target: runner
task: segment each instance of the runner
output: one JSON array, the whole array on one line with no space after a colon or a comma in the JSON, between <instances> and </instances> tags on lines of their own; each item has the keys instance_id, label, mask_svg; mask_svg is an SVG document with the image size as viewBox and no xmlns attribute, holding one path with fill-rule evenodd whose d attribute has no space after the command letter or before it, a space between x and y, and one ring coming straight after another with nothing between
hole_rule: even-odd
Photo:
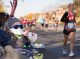
<instances>
[{"instance_id":1,"label":"runner","mask_svg":"<svg viewBox=\"0 0 80 59\"><path fill-rule=\"evenodd\" d=\"M48 31L48 20L45 20L45 30Z\"/></svg>"},{"instance_id":2,"label":"runner","mask_svg":"<svg viewBox=\"0 0 80 59\"><path fill-rule=\"evenodd\" d=\"M57 18L54 23L54 27L57 32L58 29L58 22L59 22Z\"/></svg>"},{"instance_id":3,"label":"runner","mask_svg":"<svg viewBox=\"0 0 80 59\"><path fill-rule=\"evenodd\" d=\"M66 54L67 53L66 48L68 38L70 35L70 52L69 56L74 56L75 55L74 52L74 42L76 31L76 23L75 16L76 18L76 13L74 12L73 11L74 4L69 4L68 9L69 7L68 12L65 12L61 19L61 22L64 22L64 28L63 32L64 36L64 38L63 42L64 40L63 45L64 45L63 54Z\"/></svg>"},{"instance_id":4,"label":"runner","mask_svg":"<svg viewBox=\"0 0 80 59\"><path fill-rule=\"evenodd\" d=\"M45 20L43 16L41 15L40 15L37 21L41 26L41 30L44 30L44 26Z\"/></svg>"}]
</instances>

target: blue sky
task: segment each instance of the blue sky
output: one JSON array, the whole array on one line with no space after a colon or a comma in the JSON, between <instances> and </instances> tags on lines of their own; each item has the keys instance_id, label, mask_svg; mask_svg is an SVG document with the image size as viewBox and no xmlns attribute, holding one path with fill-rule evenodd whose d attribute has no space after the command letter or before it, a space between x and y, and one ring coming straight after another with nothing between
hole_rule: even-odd
<instances>
[{"instance_id":1,"label":"blue sky","mask_svg":"<svg viewBox=\"0 0 80 59\"><path fill-rule=\"evenodd\" d=\"M47 10L47 8L50 8L50 6L53 6L53 9L56 9L56 7L57 7L63 4L68 4L73 2L73 0L25 0L22 2L22 0L18 0L18 5L17 5L16 11L15 11L15 15L16 17L24 16L25 15L32 12L42 12L43 10L46 11ZM8 5L10 6L10 3L9 2L10 0L7 0L5 1L5 0L3 0L4 1L4 4L6 6ZM6 9L6 12L10 13L10 7L5 8ZM12 0L11 0L12 1Z\"/></svg>"}]
</instances>

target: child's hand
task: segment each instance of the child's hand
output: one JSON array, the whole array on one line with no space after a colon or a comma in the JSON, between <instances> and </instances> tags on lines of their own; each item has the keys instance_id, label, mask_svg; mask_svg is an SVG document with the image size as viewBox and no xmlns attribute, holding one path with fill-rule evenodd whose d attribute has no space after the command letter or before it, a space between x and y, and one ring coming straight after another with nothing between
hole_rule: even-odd
<instances>
[{"instance_id":1,"label":"child's hand","mask_svg":"<svg viewBox=\"0 0 80 59\"><path fill-rule=\"evenodd\" d=\"M23 34L24 36L28 36L29 30L28 29L24 31Z\"/></svg>"}]
</instances>

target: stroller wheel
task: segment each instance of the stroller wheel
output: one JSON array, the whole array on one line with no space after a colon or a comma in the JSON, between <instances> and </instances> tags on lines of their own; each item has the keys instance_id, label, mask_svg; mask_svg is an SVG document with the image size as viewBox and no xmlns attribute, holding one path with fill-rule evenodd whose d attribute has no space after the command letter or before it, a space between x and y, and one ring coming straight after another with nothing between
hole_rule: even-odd
<instances>
[{"instance_id":1,"label":"stroller wheel","mask_svg":"<svg viewBox=\"0 0 80 59\"><path fill-rule=\"evenodd\" d=\"M0 57L3 56L3 53L0 53Z\"/></svg>"}]
</instances>

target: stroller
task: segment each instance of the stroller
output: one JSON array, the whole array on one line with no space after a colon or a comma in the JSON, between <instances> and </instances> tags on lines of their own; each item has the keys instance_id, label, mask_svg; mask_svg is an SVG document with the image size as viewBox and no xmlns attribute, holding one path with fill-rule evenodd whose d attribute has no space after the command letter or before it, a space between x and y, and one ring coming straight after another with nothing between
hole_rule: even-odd
<instances>
[{"instance_id":1,"label":"stroller","mask_svg":"<svg viewBox=\"0 0 80 59\"><path fill-rule=\"evenodd\" d=\"M31 42L31 43L33 50L33 58L36 59L43 59L43 53L45 50L45 45L41 43L36 43L37 39L37 34L32 32L29 32L28 37Z\"/></svg>"},{"instance_id":2,"label":"stroller","mask_svg":"<svg viewBox=\"0 0 80 59\"><path fill-rule=\"evenodd\" d=\"M15 50L19 53L20 56L20 59L34 59L33 56L33 52L31 50L23 48L19 48Z\"/></svg>"},{"instance_id":3,"label":"stroller","mask_svg":"<svg viewBox=\"0 0 80 59\"><path fill-rule=\"evenodd\" d=\"M27 59L43 59L43 51L45 51L45 47L44 44L40 43L36 43L37 39L37 34L35 33L29 32L28 36L26 38L26 36L24 37L28 40L26 41L25 42L22 48L18 48L18 51L20 55L21 53L20 57L23 58L24 56L24 59L26 58ZM31 36L32 36L32 37L31 38Z\"/></svg>"},{"instance_id":4,"label":"stroller","mask_svg":"<svg viewBox=\"0 0 80 59\"><path fill-rule=\"evenodd\" d=\"M18 40L19 44L23 43L21 44L23 44L20 48L20 45L15 45L15 51L17 51L20 56L20 59L35 59L33 57L32 46L30 41L29 40L25 41L27 40L22 40L25 38L21 39ZM25 37L26 39L28 38L26 37Z\"/></svg>"}]
</instances>

